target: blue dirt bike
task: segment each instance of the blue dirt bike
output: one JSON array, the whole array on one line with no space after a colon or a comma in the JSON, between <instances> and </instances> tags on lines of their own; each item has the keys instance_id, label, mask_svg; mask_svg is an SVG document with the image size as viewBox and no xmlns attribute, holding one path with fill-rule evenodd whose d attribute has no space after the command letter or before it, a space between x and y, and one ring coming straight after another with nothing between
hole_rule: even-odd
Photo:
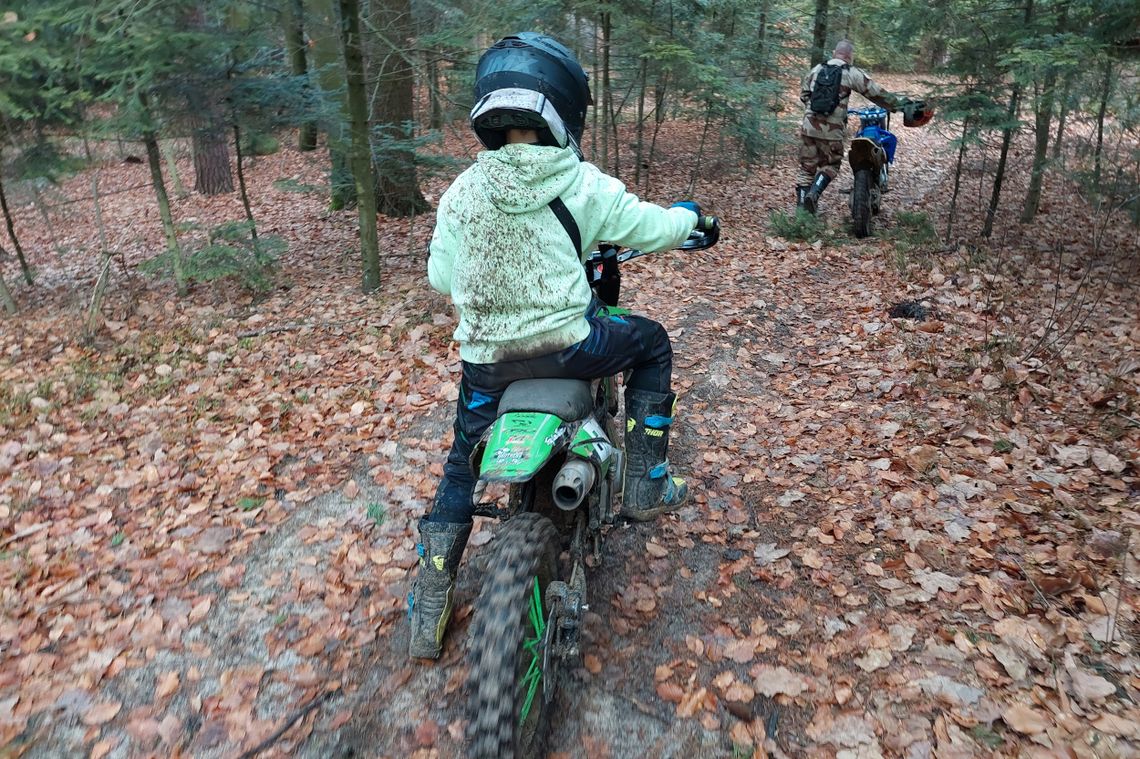
<instances>
[{"instance_id":1,"label":"blue dirt bike","mask_svg":"<svg viewBox=\"0 0 1140 759\"><path fill-rule=\"evenodd\" d=\"M871 219L880 212L882 195L887 191L889 182L889 168L893 162L897 145L897 138L890 130L891 113L884 108L873 106L856 109L849 109L847 114L859 117L859 128L849 150L848 158L854 177L850 202L855 237L862 238L871 234ZM933 110L925 101L906 99L902 107L904 127L920 127L930 122L934 114Z\"/></svg>"},{"instance_id":2,"label":"blue dirt bike","mask_svg":"<svg viewBox=\"0 0 1140 759\"><path fill-rule=\"evenodd\" d=\"M854 232L857 239L870 235L872 217L880 212L882 195L888 190L889 168L893 162L898 138L889 130L891 113L878 106L847 110L849 115L857 116L860 121L858 132L852 142L847 156L854 178L850 201Z\"/></svg>"}]
</instances>

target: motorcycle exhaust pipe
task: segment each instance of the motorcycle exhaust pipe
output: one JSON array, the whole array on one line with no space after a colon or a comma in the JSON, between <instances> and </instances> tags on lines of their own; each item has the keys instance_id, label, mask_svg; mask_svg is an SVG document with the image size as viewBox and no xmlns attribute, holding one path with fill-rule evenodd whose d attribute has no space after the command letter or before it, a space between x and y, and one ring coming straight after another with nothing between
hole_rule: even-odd
<instances>
[{"instance_id":1,"label":"motorcycle exhaust pipe","mask_svg":"<svg viewBox=\"0 0 1140 759\"><path fill-rule=\"evenodd\" d=\"M559 471L554 479L552 487L553 502L561 509L567 511L572 511L580 506L593 486L596 478L595 468L590 462L575 458L567 462Z\"/></svg>"}]
</instances>

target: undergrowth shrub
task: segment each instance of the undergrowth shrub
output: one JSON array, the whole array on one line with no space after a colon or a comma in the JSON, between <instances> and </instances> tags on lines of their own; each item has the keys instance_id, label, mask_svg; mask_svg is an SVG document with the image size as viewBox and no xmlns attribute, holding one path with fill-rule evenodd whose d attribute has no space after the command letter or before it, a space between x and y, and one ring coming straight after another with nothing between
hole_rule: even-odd
<instances>
[{"instance_id":1,"label":"undergrowth shrub","mask_svg":"<svg viewBox=\"0 0 1140 759\"><path fill-rule=\"evenodd\" d=\"M254 240L250 234L250 224L245 221L236 221L223 224L210 230L207 244L188 254L182 264L190 282L207 283L229 279L243 288L256 293L266 292L274 286L277 256L289 247L282 238L274 236L260 236ZM174 278L173 252L168 250L139 266L145 272L159 277Z\"/></svg>"},{"instance_id":2,"label":"undergrowth shrub","mask_svg":"<svg viewBox=\"0 0 1140 759\"><path fill-rule=\"evenodd\" d=\"M802 209L796 209L793 213L773 212L769 215L770 228L773 235L789 240L812 242L828 238L828 229L826 224L820 217L813 215Z\"/></svg>"}]
</instances>

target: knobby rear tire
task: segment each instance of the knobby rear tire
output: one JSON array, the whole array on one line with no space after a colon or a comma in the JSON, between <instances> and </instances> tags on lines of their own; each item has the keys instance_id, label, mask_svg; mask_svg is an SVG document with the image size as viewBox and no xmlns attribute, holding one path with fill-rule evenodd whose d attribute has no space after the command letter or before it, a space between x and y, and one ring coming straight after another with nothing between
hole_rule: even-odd
<instances>
[{"instance_id":1,"label":"knobby rear tire","mask_svg":"<svg viewBox=\"0 0 1140 759\"><path fill-rule=\"evenodd\" d=\"M858 238L864 238L870 235L872 211L871 206L871 191L872 177L870 169L860 169L855 172L851 204L854 235Z\"/></svg>"},{"instance_id":2,"label":"knobby rear tire","mask_svg":"<svg viewBox=\"0 0 1140 759\"><path fill-rule=\"evenodd\" d=\"M548 614L544 599L547 583L556 578L559 538L556 528L547 517L525 511L510 518L498 532L475 610L470 642L468 755L480 759L531 759L543 756L549 729L550 710L543 697L543 688L555 688L554 673L542 671L542 678L533 694L526 720L521 719L528 691L523 685L524 676L535 657L525 646L537 636L531 616L537 585L543 621Z\"/></svg>"}]
</instances>

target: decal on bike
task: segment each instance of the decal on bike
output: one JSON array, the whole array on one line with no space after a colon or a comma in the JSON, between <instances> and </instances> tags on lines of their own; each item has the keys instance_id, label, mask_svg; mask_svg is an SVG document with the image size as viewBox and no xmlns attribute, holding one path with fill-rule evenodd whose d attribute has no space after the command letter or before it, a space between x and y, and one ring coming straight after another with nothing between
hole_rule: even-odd
<instances>
[{"instance_id":1,"label":"decal on bike","mask_svg":"<svg viewBox=\"0 0 1140 759\"><path fill-rule=\"evenodd\" d=\"M576 455L600 465L608 463L612 455L613 448L603 428L596 419L590 418L583 422L579 427L571 444L571 452Z\"/></svg>"},{"instance_id":2,"label":"decal on bike","mask_svg":"<svg viewBox=\"0 0 1140 759\"><path fill-rule=\"evenodd\" d=\"M550 456L562 447L567 438L564 422L555 415L535 412L509 412L498 418L485 435L485 444L479 468L479 479L490 482L516 482L528 479L543 466Z\"/></svg>"}]
</instances>

